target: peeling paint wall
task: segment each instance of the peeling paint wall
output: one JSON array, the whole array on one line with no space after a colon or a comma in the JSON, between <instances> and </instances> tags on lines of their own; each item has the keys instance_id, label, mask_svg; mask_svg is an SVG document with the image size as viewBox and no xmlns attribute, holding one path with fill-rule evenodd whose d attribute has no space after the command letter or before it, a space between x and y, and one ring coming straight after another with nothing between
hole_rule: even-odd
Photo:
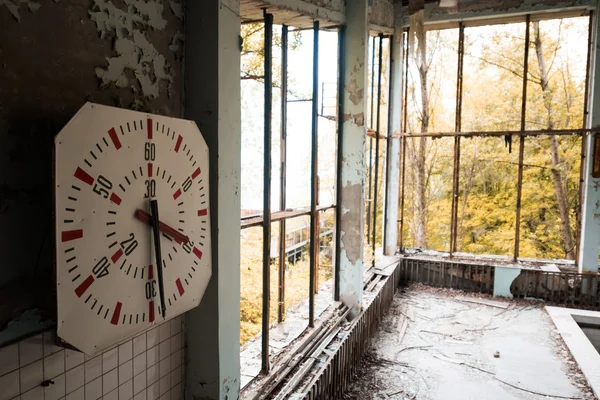
<instances>
[{"instance_id":1,"label":"peeling paint wall","mask_svg":"<svg viewBox=\"0 0 600 400\"><path fill-rule=\"evenodd\" d=\"M179 1L157 0L62 0L46 1L0 0L0 260L0 333L6 328L9 321L19 321L24 311L38 308L41 322L54 318L53 269L52 172L53 138L78 109L87 101L173 116L181 116L183 25L181 7Z\"/></svg>"},{"instance_id":2,"label":"peeling paint wall","mask_svg":"<svg viewBox=\"0 0 600 400\"><path fill-rule=\"evenodd\" d=\"M342 161L341 176L342 185L341 205L342 215L340 227L340 299L350 307L360 307L362 302L363 259L364 228L365 184L366 169L365 165L366 143L366 132L364 124L365 101L367 77L367 65L368 13L367 0L358 0L347 5L347 18L344 61L345 69L344 80Z\"/></svg>"},{"instance_id":3,"label":"peeling paint wall","mask_svg":"<svg viewBox=\"0 0 600 400\"><path fill-rule=\"evenodd\" d=\"M373 0L372 4L369 8L369 23L381 27L394 28L394 5L392 1L388 0Z\"/></svg>"}]
</instances>

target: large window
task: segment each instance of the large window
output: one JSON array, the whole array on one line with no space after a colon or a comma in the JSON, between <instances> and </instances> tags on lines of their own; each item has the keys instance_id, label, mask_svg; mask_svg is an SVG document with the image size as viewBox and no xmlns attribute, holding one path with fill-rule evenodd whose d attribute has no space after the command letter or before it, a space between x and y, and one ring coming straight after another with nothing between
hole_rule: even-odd
<instances>
[{"instance_id":1,"label":"large window","mask_svg":"<svg viewBox=\"0 0 600 400\"><path fill-rule=\"evenodd\" d=\"M582 138L586 138L584 119L587 68L589 16L547 19L533 15L523 17L521 22L491 25L459 25L453 29L427 30L421 43L418 35L407 34L406 84L404 91L406 112L404 145L404 206L401 211L403 247L417 247L435 250L543 258L575 258L579 232L577 216L581 209L579 180L581 161Z\"/></svg>"},{"instance_id":2,"label":"large window","mask_svg":"<svg viewBox=\"0 0 600 400\"><path fill-rule=\"evenodd\" d=\"M247 380L260 370L267 371L271 361L279 356L286 344L306 329L333 300L333 280L336 207L338 86L338 29L322 30L316 24L312 29L275 26L267 19L264 23L243 25L242 84L242 165L241 314L242 377ZM270 160L270 179L264 163ZM284 335L280 327L289 319Z\"/></svg>"}]
</instances>

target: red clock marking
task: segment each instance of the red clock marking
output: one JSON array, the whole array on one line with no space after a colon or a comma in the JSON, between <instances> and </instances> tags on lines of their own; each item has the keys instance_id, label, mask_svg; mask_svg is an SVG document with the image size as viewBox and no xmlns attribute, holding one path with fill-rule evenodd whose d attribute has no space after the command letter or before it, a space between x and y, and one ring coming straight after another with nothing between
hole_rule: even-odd
<instances>
[{"instance_id":1,"label":"red clock marking","mask_svg":"<svg viewBox=\"0 0 600 400\"><path fill-rule=\"evenodd\" d=\"M192 174L191 176L193 180L194 179L199 175L201 171L200 168L197 168Z\"/></svg>"},{"instance_id":2,"label":"red clock marking","mask_svg":"<svg viewBox=\"0 0 600 400\"><path fill-rule=\"evenodd\" d=\"M123 254L123 250L121 249L120 249L112 255L111 259L113 263L116 263L120 258Z\"/></svg>"},{"instance_id":3,"label":"red clock marking","mask_svg":"<svg viewBox=\"0 0 600 400\"><path fill-rule=\"evenodd\" d=\"M152 163L148 163L147 169L148 171L148 176L151 177L153 176L153 165Z\"/></svg>"},{"instance_id":4,"label":"red clock marking","mask_svg":"<svg viewBox=\"0 0 600 400\"><path fill-rule=\"evenodd\" d=\"M181 189L178 189L173 195L174 200L175 200L182 194Z\"/></svg>"},{"instance_id":5,"label":"red clock marking","mask_svg":"<svg viewBox=\"0 0 600 400\"><path fill-rule=\"evenodd\" d=\"M150 265L148 267L148 278L149 280L153 280L153 267L154 266Z\"/></svg>"},{"instance_id":6,"label":"red clock marking","mask_svg":"<svg viewBox=\"0 0 600 400\"><path fill-rule=\"evenodd\" d=\"M80 229L79 230L63 231L62 234L62 242L65 242L82 238L83 236L83 231L84 230Z\"/></svg>"},{"instance_id":7,"label":"red clock marking","mask_svg":"<svg viewBox=\"0 0 600 400\"><path fill-rule=\"evenodd\" d=\"M197 214L199 215L197 216L206 216L207 214L207 209L200 209Z\"/></svg>"},{"instance_id":8,"label":"red clock marking","mask_svg":"<svg viewBox=\"0 0 600 400\"><path fill-rule=\"evenodd\" d=\"M87 290L94 281L95 280L93 276L94 275L89 275L75 290L75 294L80 298Z\"/></svg>"},{"instance_id":9,"label":"red clock marking","mask_svg":"<svg viewBox=\"0 0 600 400\"><path fill-rule=\"evenodd\" d=\"M116 132L114 128L111 128L108 132L109 135L117 151L118 150L121 148L121 143Z\"/></svg>"},{"instance_id":10,"label":"red clock marking","mask_svg":"<svg viewBox=\"0 0 600 400\"><path fill-rule=\"evenodd\" d=\"M175 148L175 152L178 152L182 142L182 137L183 136L179 135L176 142Z\"/></svg>"},{"instance_id":11,"label":"red clock marking","mask_svg":"<svg viewBox=\"0 0 600 400\"><path fill-rule=\"evenodd\" d=\"M75 171L74 175L76 178L87 184L91 186L94 182L94 178L85 171L79 167Z\"/></svg>"},{"instance_id":12,"label":"red clock marking","mask_svg":"<svg viewBox=\"0 0 600 400\"><path fill-rule=\"evenodd\" d=\"M154 306L154 301L150 301L149 304L149 322L154 322L155 318L154 311L155 313Z\"/></svg>"},{"instance_id":13,"label":"red clock marking","mask_svg":"<svg viewBox=\"0 0 600 400\"><path fill-rule=\"evenodd\" d=\"M111 324L116 325L118 324L119 319L122 306L122 304L121 302L117 302L111 319Z\"/></svg>"},{"instance_id":14,"label":"red clock marking","mask_svg":"<svg viewBox=\"0 0 600 400\"><path fill-rule=\"evenodd\" d=\"M120 205L121 203L121 198L117 195L114 193L112 193L110 197L110 200L117 205Z\"/></svg>"},{"instance_id":15,"label":"red clock marking","mask_svg":"<svg viewBox=\"0 0 600 400\"><path fill-rule=\"evenodd\" d=\"M193 249L193 253L200 259L201 259L203 254L200 250L195 247Z\"/></svg>"},{"instance_id":16,"label":"red clock marking","mask_svg":"<svg viewBox=\"0 0 600 400\"><path fill-rule=\"evenodd\" d=\"M179 277L176 281L176 285L180 296L182 296L184 293L185 292L180 279Z\"/></svg>"},{"instance_id":17,"label":"red clock marking","mask_svg":"<svg viewBox=\"0 0 600 400\"><path fill-rule=\"evenodd\" d=\"M153 134L152 127L152 119L148 118L147 121L147 137L148 139L152 139Z\"/></svg>"}]
</instances>

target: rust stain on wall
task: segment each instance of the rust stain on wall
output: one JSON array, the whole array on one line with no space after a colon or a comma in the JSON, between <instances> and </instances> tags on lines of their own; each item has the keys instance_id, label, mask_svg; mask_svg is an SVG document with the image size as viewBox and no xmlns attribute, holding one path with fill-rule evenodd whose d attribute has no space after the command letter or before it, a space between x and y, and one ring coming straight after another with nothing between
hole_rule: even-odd
<instances>
[{"instance_id":1,"label":"rust stain on wall","mask_svg":"<svg viewBox=\"0 0 600 400\"><path fill-rule=\"evenodd\" d=\"M356 78L352 78L354 79L351 79L347 87L346 86L346 90L349 94L349 99L354 105L358 105L361 101L363 97L363 88L359 88L357 84Z\"/></svg>"},{"instance_id":2,"label":"rust stain on wall","mask_svg":"<svg viewBox=\"0 0 600 400\"><path fill-rule=\"evenodd\" d=\"M340 238L348 259L353 265L360 259L362 234L361 229L361 220L363 217L360 211L360 207L357 207L349 210L342 215L342 225L344 228L344 235ZM346 204L351 203L359 204L362 200L362 184L347 184L342 187L342 197L348 200Z\"/></svg>"},{"instance_id":3,"label":"rust stain on wall","mask_svg":"<svg viewBox=\"0 0 600 400\"><path fill-rule=\"evenodd\" d=\"M354 114L354 116L353 114L354 122L357 126L362 127L364 126L364 113L360 112L362 113Z\"/></svg>"}]
</instances>

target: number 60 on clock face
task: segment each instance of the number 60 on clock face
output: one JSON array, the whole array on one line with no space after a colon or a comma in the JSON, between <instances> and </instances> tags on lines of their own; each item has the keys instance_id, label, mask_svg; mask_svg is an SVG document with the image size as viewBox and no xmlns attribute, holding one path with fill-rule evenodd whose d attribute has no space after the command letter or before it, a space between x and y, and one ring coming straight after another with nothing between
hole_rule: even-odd
<instances>
[{"instance_id":1,"label":"number 60 on clock face","mask_svg":"<svg viewBox=\"0 0 600 400\"><path fill-rule=\"evenodd\" d=\"M55 138L55 222L56 272L59 338L90 355L96 353L153 325L178 315L198 305L203 295L211 275L211 242L208 167L208 147L194 122L87 103L71 120Z\"/></svg>"}]
</instances>

